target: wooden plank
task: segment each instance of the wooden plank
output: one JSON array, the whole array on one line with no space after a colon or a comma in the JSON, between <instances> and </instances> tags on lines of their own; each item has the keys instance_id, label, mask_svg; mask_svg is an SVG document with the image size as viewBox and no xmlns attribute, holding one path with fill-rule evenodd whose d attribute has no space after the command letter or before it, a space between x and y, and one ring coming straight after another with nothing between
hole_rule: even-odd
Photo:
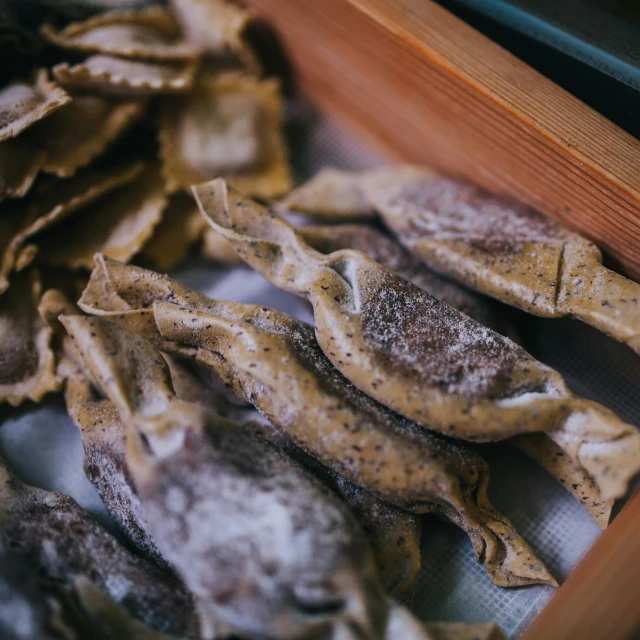
<instances>
[{"instance_id":1,"label":"wooden plank","mask_svg":"<svg viewBox=\"0 0 640 640\"><path fill-rule=\"evenodd\" d=\"M636 640L640 632L640 490L635 495L595 543L546 607L536 618L520 640L572 640L580 638L598 640Z\"/></svg>"},{"instance_id":2,"label":"wooden plank","mask_svg":"<svg viewBox=\"0 0 640 640\"><path fill-rule=\"evenodd\" d=\"M493 191L519 199L593 238L634 276L640 278L640 142L430 0L247 0L246 4L273 22L291 56L303 89L328 112L377 145L392 159L435 165L444 170L465 177Z\"/></svg>"}]
</instances>

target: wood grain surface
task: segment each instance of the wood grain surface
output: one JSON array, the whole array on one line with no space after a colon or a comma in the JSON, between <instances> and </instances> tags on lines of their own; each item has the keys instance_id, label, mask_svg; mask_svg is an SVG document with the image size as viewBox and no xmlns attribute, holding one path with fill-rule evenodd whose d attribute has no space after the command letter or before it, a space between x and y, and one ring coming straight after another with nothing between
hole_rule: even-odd
<instances>
[{"instance_id":1,"label":"wood grain surface","mask_svg":"<svg viewBox=\"0 0 640 640\"><path fill-rule=\"evenodd\" d=\"M595 543L546 607L534 620L520 640L636 640L640 635L640 491L638 491Z\"/></svg>"},{"instance_id":2,"label":"wood grain surface","mask_svg":"<svg viewBox=\"0 0 640 640\"><path fill-rule=\"evenodd\" d=\"M390 159L429 164L467 178L491 190L519 199L589 236L616 259L629 275L640 278L640 142L430 0L246 0L246 4L274 24L291 56L303 90L328 113L383 150Z\"/></svg>"}]
</instances>

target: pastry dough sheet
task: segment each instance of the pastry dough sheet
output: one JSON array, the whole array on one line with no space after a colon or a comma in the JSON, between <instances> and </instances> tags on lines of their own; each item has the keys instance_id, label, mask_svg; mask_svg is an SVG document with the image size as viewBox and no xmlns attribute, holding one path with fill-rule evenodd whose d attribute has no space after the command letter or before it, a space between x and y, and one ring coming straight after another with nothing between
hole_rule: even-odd
<instances>
[{"instance_id":1,"label":"pastry dough sheet","mask_svg":"<svg viewBox=\"0 0 640 640\"><path fill-rule=\"evenodd\" d=\"M553 594L553 589L544 586L513 590L500 589L487 580L484 568L476 563L466 535L452 525L430 518L423 523L422 566L413 611L428 620L472 622L496 621L508 637L516 638ZM491 467L490 499L496 508L505 513L558 579L564 579L601 532L581 505L540 467L512 447L491 445L481 450ZM560 371L573 391L607 405L629 424L640 425L640 386L637 354L578 321L541 319L517 315L516 324L528 350L538 359ZM82 473L82 441L66 412L61 398L53 398L36 407L26 405L16 410L0 408L0 450L25 481L49 489L69 493L105 523L106 515L95 490ZM382 161L355 144L349 137L302 102L289 109L288 128L292 136L291 145L296 181L306 180L324 166L364 169ZM171 277L212 297L271 306L309 322L312 316L304 302L269 285L261 276L243 267L225 271L195 259L170 272Z\"/></svg>"}]
</instances>

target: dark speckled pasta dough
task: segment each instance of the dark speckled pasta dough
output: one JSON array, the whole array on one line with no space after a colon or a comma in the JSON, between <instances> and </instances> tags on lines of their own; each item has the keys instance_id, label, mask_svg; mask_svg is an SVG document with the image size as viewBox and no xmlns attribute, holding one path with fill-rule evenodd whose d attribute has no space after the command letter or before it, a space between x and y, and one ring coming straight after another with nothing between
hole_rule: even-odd
<instances>
[{"instance_id":1,"label":"dark speckled pasta dough","mask_svg":"<svg viewBox=\"0 0 640 640\"><path fill-rule=\"evenodd\" d=\"M0 461L0 533L5 537L14 553L22 558L30 567L49 579L69 584L79 577L86 577L113 599L121 604L128 613L150 627L172 634L196 637L196 621L190 596L175 577L126 549L83 510L73 499L68 496L25 485Z\"/></svg>"},{"instance_id":2,"label":"dark speckled pasta dough","mask_svg":"<svg viewBox=\"0 0 640 640\"><path fill-rule=\"evenodd\" d=\"M57 378L64 383L65 402L69 415L78 428L83 442L85 473L98 492L111 517L128 543L139 553L165 569L169 569L169 565L155 545L130 473L126 464L126 430L114 405L97 391L75 347L58 320L59 315L79 314L79 310L60 290L49 289L43 296L39 308L40 315L56 334L57 347Z\"/></svg>"},{"instance_id":3,"label":"dark speckled pasta dough","mask_svg":"<svg viewBox=\"0 0 640 640\"><path fill-rule=\"evenodd\" d=\"M338 251L325 256L310 248L298 233L276 213L234 192L221 178L193 188L201 210L214 229L231 242L238 254L276 286L305 297L313 304L317 340L327 357L351 382L378 401L428 429L464 439L480 441L498 440L529 432L546 431L559 446L576 458L597 484L603 499L623 496L640 467L640 433L604 407L572 395L559 374L531 357L519 346L432 297L427 292L387 270L363 254L352 250Z\"/></svg>"},{"instance_id":4,"label":"dark speckled pasta dough","mask_svg":"<svg viewBox=\"0 0 640 640\"><path fill-rule=\"evenodd\" d=\"M40 401L46 393L58 390L60 386L55 376L55 358L50 345L51 331L43 323L37 311L42 289L39 274L33 269L13 277L13 286L0 296L0 405L5 402L18 407L24 400Z\"/></svg>"},{"instance_id":5,"label":"dark speckled pasta dough","mask_svg":"<svg viewBox=\"0 0 640 640\"><path fill-rule=\"evenodd\" d=\"M485 462L465 446L424 431L375 402L348 382L331 364L317 344L312 328L282 313L264 307L212 300L188 289L165 276L100 257L80 302L81 307L163 343L164 348L193 349L196 360L208 366L239 396L252 402L282 433L329 468L395 506L418 513L439 512L463 528L469 535L479 558L496 584L507 586L554 581L523 540L514 531L510 522L491 507L486 496L488 469ZM151 313L159 335L154 335L149 321Z\"/></svg>"},{"instance_id":6,"label":"dark speckled pasta dough","mask_svg":"<svg viewBox=\"0 0 640 640\"><path fill-rule=\"evenodd\" d=\"M328 361L316 343L312 328L275 311L249 305L235 305L235 316L244 308L244 320L227 320L224 316L159 302L154 305L156 323L161 334L168 340L198 347L197 360L215 369L225 383L254 404L274 425L293 439L296 444L326 465L390 503L416 513L437 512L450 519L470 535L478 560L483 562L491 579L501 586L519 586L535 583L556 583L505 517L494 511L487 499L488 469L484 461L463 446L428 433L384 408L351 385Z\"/></svg>"},{"instance_id":7,"label":"dark speckled pasta dough","mask_svg":"<svg viewBox=\"0 0 640 640\"><path fill-rule=\"evenodd\" d=\"M298 228L298 232L309 245L323 254L327 254L344 249L351 249L362 252L389 270L410 281L435 297L497 332L508 336L513 334L514 330L491 301L433 272L422 262L413 256L395 241L373 227L362 224L334 224L328 225L306 226Z\"/></svg>"},{"instance_id":8,"label":"dark speckled pasta dough","mask_svg":"<svg viewBox=\"0 0 640 640\"><path fill-rule=\"evenodd\" d=\"M441 175L425 168L409 166L397 166L356 172L326 169L288 195L281 205L325 220L337 217L365 218L377 213L405 247L432 268L474 289L533 314L545 317L573 316L593 326L640 353L640 285L602 266L602 255L595 245L579 234L529 208L493 195L468 183Z\"/></svg>"},{"instance_id":9,"label":"dark speckled pasta dough","mask_svg":"<svg viewBox=\"0 0 640 640\"><path fill-rule=\"evenodd\" d=\"M138 640L176 640L176 636L164 634L144 625L127 614L123 608L97 588L95 584L83 577L74 580L73 589L73 595L77 610L75 611L84 632L90 634L91 640L113 640L117 639Z\"/></svg>"},{"instance_id":10,"label":"dark speckled pasta dough","mask_svg":"<svg viewBox=\"0 0 640 640\"><path fill-rule=\"evenodd\" d=\"M420 177L392 188L371 192L371 203L407 248L428 264L475 289L536 315L556 318L569 315L586 322L640 353L640 285L603 267L601 251L585 238L530 208L497 197L469 184L424 170Z\"/></svg>"},{"instance_id":11,"label":"dark speckled pasta dough","mask_svg":"<svg viewBox=\"0 0 640 640\"><path fill-rule=\"evenodd\" d=\"M63 337L59 356L58 375L65 383L65 400L69 414L79 428L83 440L85 473L96 488L110 514L130 544L161 566L169 566L154 543L139 499L126 465L126 430L116 409L110 401L100 396L92 384L69 338ZM367 535L385 591L404 604L411 603L420 566L420 519L415 515L387 504L347 479L319 464L266 422L252 420L250 424L261 435L313 472L350 508ZM183 401L197 404L207 410L224 415L231 409L222 390L205 385L188 367L185 361L163 354L170 368L172 382L177 396ZM60 314L77 314L79 310L58 291L50 290L44 294L39 311L52 327L60 327L56 320ZM124 269L132 269L132 273L151 273L122 265ZM106 259L107 264L118 264Z\"/></svg>"},{"instance_id":12,"label":"dark speckled pasta dough","mask_svg":"<svg viewBox=\"0 0 640 640\"><path fill-rule=\"evenodd\" d=\"M71 98L64 90L50 80L46 70L41 69L36 74L32 82L12 82L0 91L0 143L13 138L43 118L59 109L69 102Z\"/></svg>"},{"instance_id":13,"label":"dark speckled pasta dough","mask_svg":"<svg viewBox=\"0 0 640 640\"><path fill-rule=\"evenodd\" d=\"M435 297L497 332L512 337L515 332L512 326L501 316L500 311L486 299L447 279L435 274L421 261L410 254L393 240L374 228L363 224L337 224L321 226L307 226L297 229L301 236L315 249L325 254L344 249L353 249L364 253L383 266L428 292ZM570 492L577 498L603 530L608 525L614 500L603 500L596 486L577 460L564 451L544 434L533 434L515 439L515 444L544 467L550 473Z\"/></svg>"},{"instance_id":14,"label":"dark speckled pasta dough","mask_svg":"<svg viewBox=\"0 0 640 640\"><path fill-rule=\"evenodd\" d=\"M420 516L390 504L341 474L325 466L302 449L284 432L277 429L252 409L242 421L243 426L251 428L314 474L347 505L364 531L370 544L382 586L391 598L407 606L412 605L421 564L421 552L420 548L422 527Z\"/></svg>"},{"instance_id":15,"label":"dark speckled pasta dough","mask_svg":"<svg viewBox=\"0 0 640 640\"><path fill-rule=\"evenodd\" d=\"M129 431L127 461L159 549L174 566L195 598L204 639L231 632L292 640L342 621L356 626L364 638L377 639L385 622L384 598L363 533L342 504L296 464L254 434L177 398L166 361L150 343L98 317L62 316L62 321L101 392L114 403Z\"/></svg>"},{"instance_id":16,"label":"dark speckled pasta dough","mask_svg":"<svg viewBox=\"0 0 640 640\"><path fill-rule=\"evenodd\" d=\"M50 624L56 613L54 608L57 603L46 593L37 579L37 574L29 570L19 558L8 551L6 542L0 533L0 637L7 640L54 640L54 636L50 631Z\"/></svg>"},{"instance_id":17,"label":"dark speckled pasta dough","mask_svg":"<svg viewBox=\"0 0 640 640\"><path fill-rule=\"evenodd\" d=\"M118 604L85 576L79 576L66 586L45 580L16 555L7 549L7 545L0 534L0 637L4 640L74 640L78 638L90 638L94 640L113 640L120 638L131 640L163 640L178 639L175 635L169 636L146 626L128 614L123 606Z\"/></svg>"},{"instance_id":18,"label":"dark speckled pasta dough","mask_svg":"<svg viewBox=\"0 0 640 640\"><path fill-rule=\"evenodd\" d=\"M98 255L90 283L82 297L80 304L90 313L99 314L133 331L141 332L162 348L189 355L188 360L165 356L171 369L172 380L176 393L181 400L197 404L214 413L224 415L235 412L234 418L253 429L317 476L349 507L364 530L370 543L383 586L394 598L406 603L411 602L420 564L420 521L418 516L388 504L335 471L323 466L297 446L290 438L263 420L255 420L255 412L239 414L236 407L230 403L219 374L214 372L213 380L218 386L204 384L186 365L195 355L196 350L165 341L160 335L150 335L149 326L156 330L152 315L144 320L152 311L151 304L153 300L180 300L210 308L215 302L183 287L166 277L132 265L126 265ZM234 402L243 401L241 397L234 396ZM226 303L218 303L228 309ZM126 296L119 295L126 290Z\"/></svg>"}]
</instances>

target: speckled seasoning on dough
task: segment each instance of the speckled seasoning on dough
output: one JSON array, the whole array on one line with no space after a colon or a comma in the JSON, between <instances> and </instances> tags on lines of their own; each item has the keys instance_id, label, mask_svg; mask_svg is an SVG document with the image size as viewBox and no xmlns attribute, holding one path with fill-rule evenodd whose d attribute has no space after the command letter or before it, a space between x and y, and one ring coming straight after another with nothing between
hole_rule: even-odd
<instances>
[{"instance_id":1,"label":"speckled seasoning on dough","mask_svg":"<svg viewBox=\"0 0 640 640\"><path fill-rule=\"evenodd\" d=\"M62 321L101 392L114 402L132 437L126 457L158 547L177 570L194 595L205 638L224 632L253 633L292 640L341 619L374 636L384 623L385 612L373 562L362 533L346 508L301 468L256 435L175 397L169 367L153 345L101 318L64 315Z\"/></svg>"},{"instance_id":2,"label":"speckled seasoning on dough","mask_svg":"<svg viewBox=\"0 0 640 640\"><path fill-rule=\"evenodd\" d=\"M554 581L504 516L496 514L485 496L489 473L484 461L461 444L430 434L386 409L352 386L332 365L316 343L312 328L282 313L264 307L212 300L152 272L100 258L80 304L87 312L98 314L137 331L139 315L152 308L159 335L166 340L163 348L171 350L175 344L196 348L195 359L212 369L238 395L254 404L284 435L328 467L395 506L419 513L435 511L454 521L468 533L492 580L504 586ZM96 289L107 294L102 300L92 300ZM141 332L149 337L146 323Z\"/></svg>"},{"instance_id":3,"label":"speckled seasoning on dough","mask_svg":"<svg viewBox=\"0 0 640 640\"><path fill-rule=\"evenodd\" d=\"M300 234L314 249L326 254L343 249L352 249L361 251L383 266L423 289L433 296L497 332L509 336L516 335L515 329L488 300L456 283L434 273L421 261L409 253L393 240L374 228L363 224L334 224L321 226L304 226L297 229ZM560 449L549 437L540 433L515 439L516 445L537 461L577 498L602 529L607 527L614 501L602 499L594 483L576 459Z\"/></svg>"},{"instance_id":4,"label":"speckled seasoning on dough","mask_svg":"<svg viewBox=\"0 0 640 640\"><path fill-rule=\"evenodd\" d=\"M135 617L153 628L166 632L195 637L195 620L190 597L175 577L127 550L110 534L99 525L70 497L25 485L0 460L0 493L2 497L0 512L0 529L14 551L36 570L50 579L69 583L79 576L86 576Z\"/></svg>"},{"instance_id":5,"label":"speckled seasoning on dough","mask_svg":"<svg viewBox=\"0 0 640 640\"><path fill-rule=\"evenodd\" d=\"M376 213L406 247L432 268L470 287L535 315L546 317L574 316L640 352L640 285L601 266L602 256L598 248L582 236L528 207L491 194L463 181L440 175L426 168L400 165L363 171L324 170L287 196L282 203L284 207L305 212L320 218L330 218L338 214L351 218L366 217Z\"/></svg>"},{"instance_id":6,"label":"speckled seasoning on dough","mask_svg":"<svg viewBox=\"0 0 640 640\"><path fill-rule=\"evenodd\" d=\"M324 256L307 245L297 231L273 211L261 206L228 187L222 178L193 188L203 214L215 230L230 241L239 255L273 284L308 299L313 305L317 340L327 357L351 382L378 401L423 426L459 438L475 440L497 440L528 432L547 431L557 444L576 458L596 483L603 499L621 497L640 468L640 433L604 407L572 395L557 372L537 361L514 343L432 297L427 292L387 270L363 254L347 249ZM438 350L437 362L432 356Z\"/></svg>"},{"instance_id":7,"label":"speckled seasoning on dough","mask_svg":"<svg viewBox=\"0 0 640 640\"><path fill-rule=\"evenodd\" d=\"M27 400L38 402L48 393L59 390L60 384L55 375L55 360L51 345L51 330L45 326L37 310L41 294L40 276L36 270L30 270L14 276L12 287L0 296L0 404L7 402L15 407Z\"/></svg>"}]
</instances>

